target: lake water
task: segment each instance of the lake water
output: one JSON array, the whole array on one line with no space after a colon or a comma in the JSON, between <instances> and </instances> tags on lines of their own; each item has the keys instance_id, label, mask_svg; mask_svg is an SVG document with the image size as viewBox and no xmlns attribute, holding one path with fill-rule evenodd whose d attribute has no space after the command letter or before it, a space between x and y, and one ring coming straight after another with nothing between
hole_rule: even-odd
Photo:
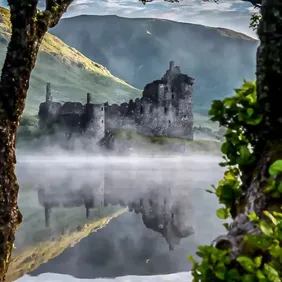
<instances>
[{"instance_id":1,"label":"lake water","mask_svg":"<svg viewBox=\"0 0 282 282\"><path fill-rule=\"evenodd\" d=\"M91 222L93 216L100 212L105 213L112 205L118 208L128 207L129 211L114 219L102 229L89 235L78 243L60 251L57 255L50 256L49 261L43 260L38 263L38 255L28 272L34 275L46 272L53 272L69 274L81 278L114 277L125 275L148 275L190 270L191 266L186 256L195 253L197 245L208 243L224 231L220 220L216 219L215 211L218 207L217 198L205 191L212 184L216 184L222 176L223 170L218 166L219 158L206 156L177 157L163 158L141 157L107 157L83 155L70 156L59 154L43 155L20 152L18 156L17 173L21 188L19 205L25 219L17 232L16 245L19 249L29 248L39 241L49 232L56 232L61 228L65 230L75 221L83 223L87 220Z\"/></svg>"}]
</instances>

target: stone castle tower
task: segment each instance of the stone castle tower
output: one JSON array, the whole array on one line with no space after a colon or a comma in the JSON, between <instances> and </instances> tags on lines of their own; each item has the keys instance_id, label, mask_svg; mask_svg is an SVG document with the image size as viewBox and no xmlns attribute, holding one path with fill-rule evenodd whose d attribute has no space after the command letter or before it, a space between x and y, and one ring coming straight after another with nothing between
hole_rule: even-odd
<instances>
[{"instance_id":1,"label":"stone castle tower","mask_svg":"<svg viewBox=\"0 0 282 282\"><path fill-rule=\"evenodd\" d=\"M92 103L90 93L87 94L87 100L85 105L79 102L67 102L63 104L53 101L52 96L50 82L46 87L46 101L40 104L39 111L39 125L42 127L47 124L54 123L62 130L72 133L76 132L85 134L100 140L105 136L105 132L117 129L132 127L136 128L139 134L151 136L159 136L180 138L188 140L193 140L193 108L192 95L194 82L194 78L182 74L179 66L174 66L174 62L170 61L168 69L161 79L148 84L144 88L142 97L132 100L127 103L109 105L108 103L102 104L96 104Z\"/></svg>"},{"instance_id":2,"label":"stone castle tower","mask_svg":"<svg viewBox=\"0 0 282 282\"><path fill-rule=\"evenodd\" d=\"M193 138L193 107L192 96L194 81L194 79L186 75L182 74L179 66L174 66L174 62L172 60L169 64L169 68L161 79L146 85L139 107L139 112L142 117L141 120L140 131L147 134L151 133L158 136L177 137L192 140Z\"/></svg>"},{"instance_id":3,"label":"stone castle tower","mask_svg":"<svg viewBox=\"0 0 282 282\"><path fill-rule=\"evenodd\" d=\"M62 104L58 102L54 102L52 96L50 83L47 83L46 90L46 98L45 102L41 103L39 107L39 124L40 128L42 128L49 124L54 124L52 125L57 126L58 130L62 131L71 135L73 133L83 133L96 139L99 141L105 136L105 115L104 104L95 104L91 103L91 94L87 92L87 100L85 105L79 102L66 102Z\"/></svg>"}]
</instances>

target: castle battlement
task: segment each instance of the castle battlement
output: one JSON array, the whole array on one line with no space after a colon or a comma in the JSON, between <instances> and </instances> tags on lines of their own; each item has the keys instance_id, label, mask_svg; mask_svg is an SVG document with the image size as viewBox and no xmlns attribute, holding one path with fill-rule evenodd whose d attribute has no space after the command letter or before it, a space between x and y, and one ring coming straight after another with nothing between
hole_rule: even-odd
<instances>
[{"instance_id":1,"label":"castle battlement","mask_svg":"<svg viewBox=\"0 0 282 282\"><path fill-rule=\"evenodd\" d=\"M175 66L173 60L169 64L169 68L161 79L153 81L145 86L141 98L137 98L126 103L109 105L108 102L101 104L94 104L90 93L87 93L86 102L84 105L79 102L67 102L63 104L53 101L50 82L46 86L46 97L45 102L41 103L39 107L39 123L41 127L51 122L57 125L61 130L83 132L87 132L98 139L102 139L107 131L112 129L121 128L127 125L135 126L141 134L150 135L156 135L189 139L193 139L193 112L192 95L194 82L194 78L182 74L179 66Z\"/></svg>"}]
</instances>

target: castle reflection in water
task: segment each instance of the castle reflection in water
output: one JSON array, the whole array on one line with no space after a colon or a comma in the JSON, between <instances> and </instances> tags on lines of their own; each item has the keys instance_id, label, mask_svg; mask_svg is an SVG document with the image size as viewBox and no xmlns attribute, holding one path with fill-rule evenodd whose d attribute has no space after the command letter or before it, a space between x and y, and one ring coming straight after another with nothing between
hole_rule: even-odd
<instances>
[{"instance_id":1,"label":"castle reflection in water","mask_svg":"<svg viewBox=\"0 0 282 282\"><path fill-rule=\"evenodd\" d=\"M45 211L45 222L47 226L52 225L52 221L50 217L52 209L66 207L76 207L85 206L86 214L88 218L91 210L110 205L116 205L127 206L130 211L141 215L144 225L148 228L160 233L166 240L171 250L180 243L180 240L194 233L192 224L188 221L191 210L189 203L189 194L192 190L187 188L193 185L185 180L181 174L184 170L171 170L171 164L167 166L163 165L159 169L154 166L145 166L139 167L136 164L132 166L112 165L103 166L78 168L74 166L62 169L63 171L57 168L48 168L48 173L44 172L44 177L37 177L40 179L37 186L38 200L41 206L43 206Z\"/></svg>"}]
</instances>

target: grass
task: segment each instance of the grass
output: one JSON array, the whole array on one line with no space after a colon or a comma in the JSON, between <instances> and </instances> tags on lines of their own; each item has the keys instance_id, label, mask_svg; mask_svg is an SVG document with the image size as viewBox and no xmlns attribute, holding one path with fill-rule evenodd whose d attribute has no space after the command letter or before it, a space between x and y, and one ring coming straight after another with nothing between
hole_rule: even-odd
<instances>
[{"instance_id":1,"label":"grass","mask_svg":"<svg viewBox=\"0 0 282 282\"><path fill-rule=\"evenodd\" d=\"M133 143L146 144L152 144L161 147L160 145L186 145L188 150L194 152L219 152L220 150L221 143L217 141L207 140L195 140L191 141L179 138L172 138L160 136L143 136L139 134L134 130L126 130L117 130L113 132L115 137L119 140L129 140Z\"/></svg>"},{"instance_id":2,"label":"grass","mask_svg":"<svg viewBox=\"0 0 282 282\"><path fill-rule=\"evenodd\" d=\"M53 35L46 33L40 49L35 68L32 73L25 112L29 114L35 114L38 110L39 103L45 100L45 88L47 82L51 82L54 100L59 101L66 101L71 100L85 102L87 92L93 93L94 103L102 103L107 101L110 103L121 103L141 96L141 90L135 88L118 78L112 75L106 68L99 64L92 61L75 49L70 47ZM10 37L11 29L11 25L9 20L10 14L8 10L0 6L0 66L4 63L7 45Z\"/></svg>"}]
</instances>

